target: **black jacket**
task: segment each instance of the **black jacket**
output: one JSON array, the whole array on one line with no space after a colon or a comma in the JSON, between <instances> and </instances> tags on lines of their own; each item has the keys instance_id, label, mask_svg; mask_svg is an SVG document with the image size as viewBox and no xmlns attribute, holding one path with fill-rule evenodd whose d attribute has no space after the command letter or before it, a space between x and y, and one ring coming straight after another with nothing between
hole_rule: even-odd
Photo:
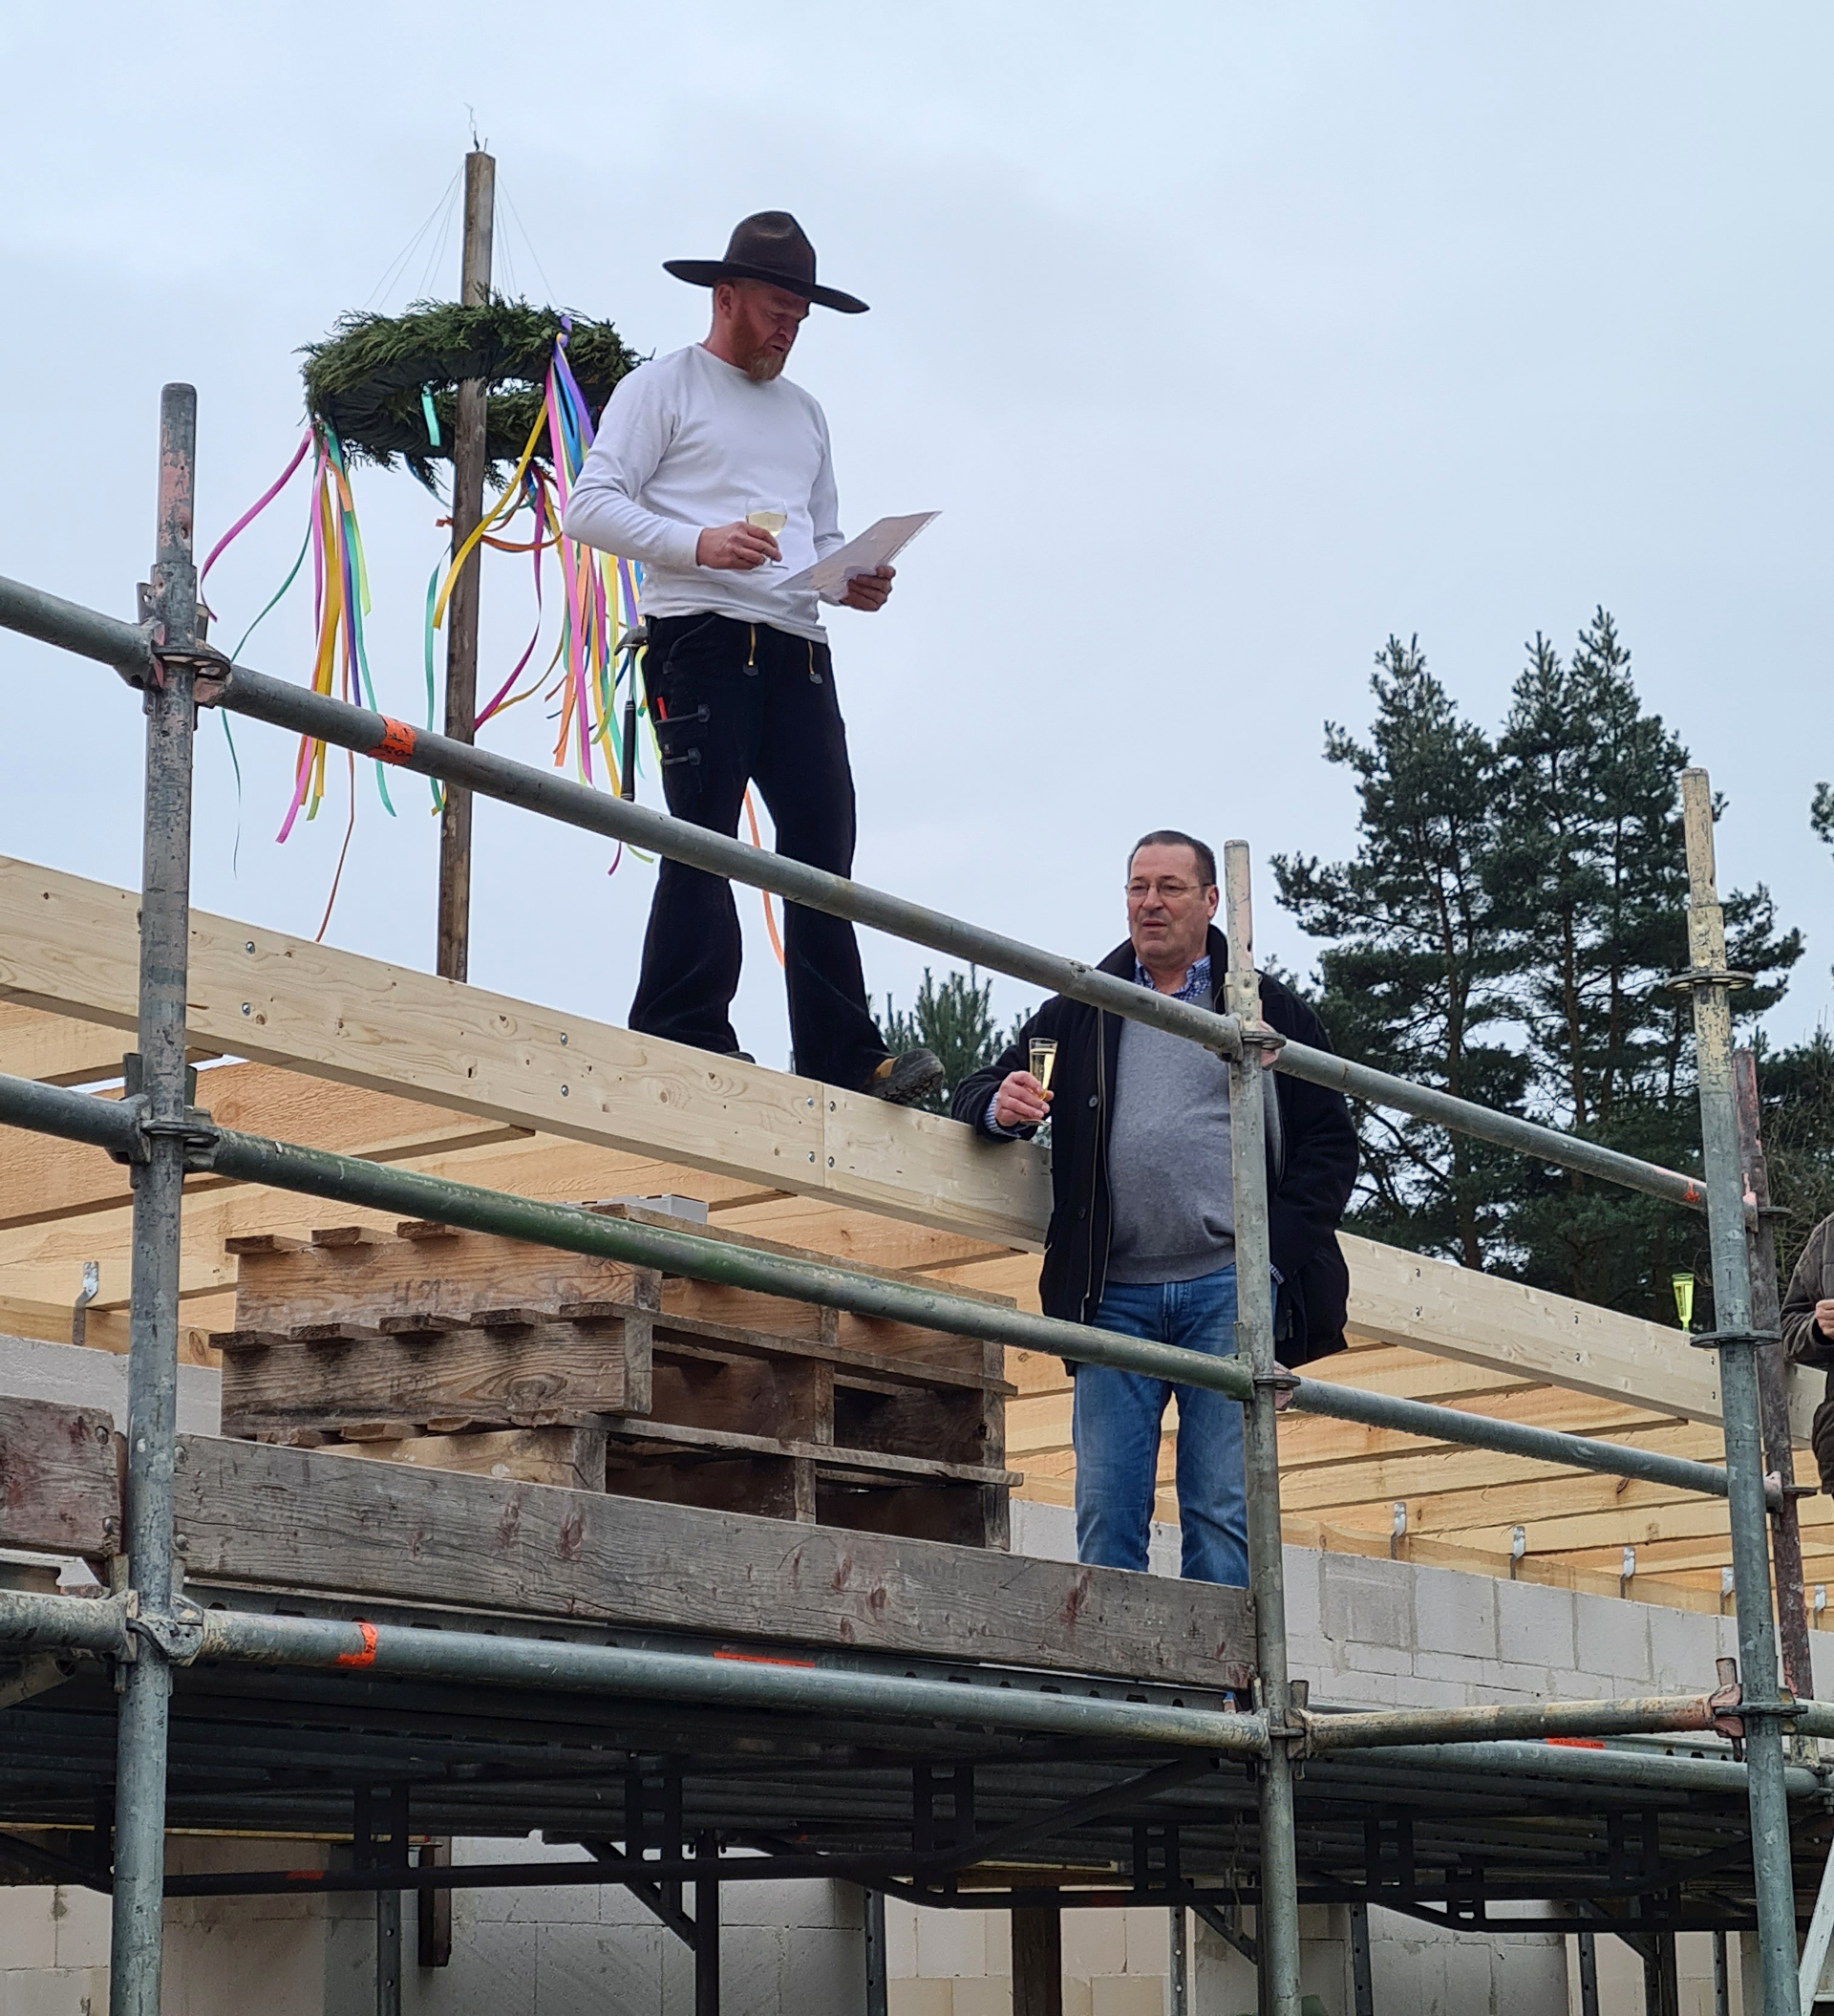
<instances>
[{"instance_id":1,"label":"black jacket","mask_svg":"<svg viewBox=\"0 0 1834 2016\"><path fill-rule=\"evenodd\" d=\"M1794 1268L1781 1306L1781 1328L1786 1362L1828 1371L1826 1391L1812 1419L1811 1438L1824 1491L1834 1492L1834 1340L1824 1336L1814 1319L1817 1302L1834 1298L1834 1214L1815 1225Z\"/></svg>"},{"instance_id":2,"label":"black jacket","mask_svg":"<svg viewBox=\"0 0 1834 2016\"><path fill-rule=\"evenodd\" d=\"M1082 1323L1091 1321L1104 1291L1111 1231L1107 1155L1122 1018L1056 996L1044 1004L1003 1056L958 1085L951 1105L954 1116L978 1129L997 1087L1010 1072L1028 1068L1031 1037L1055 1037L1058 1045L1053 1078L1052 1141L1054 1203L1039 1284L1045 1313ZM1344 1347L1349 1274L1334 1233L1358 1169L1357 1137L1343 1095L1280 1073L1274 1079L1279 1142L1269 1128L1270 1255L1281 1280L1274 1329L1281 1362L1291 1366ZM1318 1018L1276 980L1262 976L1262 1016L1279 1034L1318 1049L1331 1048ZM1132 979L1136 954L1129 941L1102 960L1100 971ZM1211 928L1207 947L1220 998L1227 954L1223 934Z\"/></svg>"}]
</instances>

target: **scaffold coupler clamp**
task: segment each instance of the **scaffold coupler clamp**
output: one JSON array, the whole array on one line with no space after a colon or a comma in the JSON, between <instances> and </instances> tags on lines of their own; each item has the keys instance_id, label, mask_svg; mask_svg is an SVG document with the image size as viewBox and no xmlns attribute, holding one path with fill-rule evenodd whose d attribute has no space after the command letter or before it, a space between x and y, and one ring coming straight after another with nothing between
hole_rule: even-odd
<instances>
[{"instance_id":1,"label":"scaffold coupler clamp","mask_svg":"<svg viewBox=\"0 0 1834 2016\"><path fill-rule=\"evenodd\" d=\"M138 1053L128 1053L123 1060L124 1088L120 1105L137 1116L133 1145L125 1150L109 1149L112 1159L131 1167L150 1161L150 1143L157 1138L178 1138L184 1144L184 1165L187 1174L207 1171L213 1168L221 1135L208 1110L194 1105L198 1077L195 1068L187 1066L185 1076L186 1104L181 1118L163 1121L151 1117L144 1090L141 1059Z\"/></svg>"},{"instance_id":2,"label":"scaffold coupler clamp","mask_svg":"<svg viewBox=\"0 0 1834 2016\"><path fill-rule=\"evenodd\" d=\"M1284 1736L1287 1740L1289 1758L1296 1768L1312 1754L1312 1731L1313 1718L1309 1705L1310 1682L1302 1678L1290 1678L1288 1684L1289 1702L1286 1712L1277 1725L1271 1711L1269 1716L1269 1733L1270 1737Z\"/></svg>"},{"instance_id":3,"label":"scaffold coupler clamp","mask_svg":"<svg viewBox=\"0 0 1834 2016\"><path fill-rule=\"evenodd\" d=\"M212 704L220 697L232 663L224 654L204 642L209 613L200 605L197 615L197 641L187 649L167 648L164 638L161 590L157 584L143 583L138 586L138 617L147 634L148 657L146 672L119 667L120 675L129 686L141 691L163 688L167 666L188 665L194 673L194 704L201 706Z\"/></svg>"},{"instance_id":4,"label":"scaffold coupler clamp","mask_svg":"<svg viewBox=\"0 0 1834 2016\"><path fill-rule=\"evenodd\" d=\"M1257 1018L1251 1020L1245 1018L1241 1023L1241 1039L1245 1046L1251 1044L1263 1051L1264 1062L1270 1063L1272 1059L1286 1045L1287 1038L1267 1021Z\"/></svg>"},{"instance_id":5,"label":"scaffold coupler clamp","mask_svg":"<svg viewBox=\"0 0 1834 2016\"><path fill-rule=\"evenodd\" d=\"M1235 1017L1237 1048L1245 1058L1252 1051L1259 1050L1264 1067L1271 1070L1273 1059L1285 1045L1287 1038L1259 1017L1236 1013ZM1227 1057L1229 1053L1219 1047L1217 1054Z\"/></svg>"},{"instance_id":6,"label":"scaffold coupler clamp","mask_svg":"<svg viewBox=\"0 0 1834 2016\"><path fill-rule=\"evenodd\" d=\"M165 1610L142 1610L138 1591L128 1591L124 1598L128 1644L122 1658L131 1661L139 1656L139 1641L145 1639L169 1664L190 1664L203 1651L204 1617L202 1607L184 1598L175 1598Z\"/></svg>"},{"instance_id":7,"label":"scaffold coupler clamp","mask_svg":"<svg viewBox=\"0 0 1834 2016\"><path fill-rule=\"evenodd\" d=\"M1742 1757L1745 1723L1743 1711L1748 1711L1750 1705L1745 1704L1737 1659L1722 1656L1716 1662L1718 1686L1708 1698L1708 1706L1713 1716L1713 1726L1715 1732L1732 1741L1735 1762Z\"/></svg>"}]
</instances>

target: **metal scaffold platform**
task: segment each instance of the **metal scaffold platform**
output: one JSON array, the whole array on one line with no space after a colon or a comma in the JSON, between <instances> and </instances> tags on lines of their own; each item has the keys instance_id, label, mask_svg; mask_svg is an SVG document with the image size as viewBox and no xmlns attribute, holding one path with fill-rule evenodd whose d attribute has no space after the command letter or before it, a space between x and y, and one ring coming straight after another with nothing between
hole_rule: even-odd
<instances>
[{"instance_id":1,"label":"metal scaffold platform","mask_svg":"<svg viewBox=\"0 0 1834 2016\"><path fill-rule=\"evenodd\" d=\"M623 1884L694 1947L698 2009L718 2008L718 1888L729 1882L833 1877L935 1908L1056 1911L1147 1902L1193 1906L1259 1968L1265 2010L1299 2016L1299 1904L1379 1905L1460 1930L1616 1931L1657 1956L1678 1929L1754 1934L1767 2016L1799 2016L1798 1941L1828 1847L1828 1777L1806 1740L1834 1728L1811 1692L1776 1338L1757 1319L1735 1096L1727 964L1705 772L1685 773L1692 962L1705 1175L1670 1170L1275 1037L1260 1019L1245 845L1226 847L1227 1013L1216 1014L597 791L229 663L204 641L191 552L195 395L170 386L162 401L158 558L135 625L0 578L0 625L114 667L143 696L148 726L137 1044L120 1099L0 1075L0 1123L103 1150L133 1169L133 1277L125 1433L26 1401L1 1403L8 1544L98 1561L109 1580L88 1596L32 1586L1 1590L0 1864L17 1881L83 1882L112 1895L114 2016L157 2016L164 1898L296 1889L373 1891L398 1954L399 1897L472 1884ZM200 707L213 704L741 881L1202 1043L1228 1061L1241 1303L1235 1359L1212 1358L1027 1313L937 1281L543 1201L221 1125L188 1074L192 738ZM1229 1591L880 1533L858 1533L177 1431L184 1181L203 1174L1022 1350L1210 1387L1244 1407L1251 1589ZM1708 1214L1714 1276L1723 1465L1292 1375L1274 1362L1261 1073L1281 1071ZM1276 1405L1724 1501L1730 1521L1739 1657L1696 1692L1627 1700L1371 1711L1312 1701L1289 1672ZM313 1869L168 1873L172 1832L330 1838L352 1852ZM432 1848L455 1837L503 1841L502 1862L454 1866ZM515 1858L530 1832L580 1849L570 1863Z\"/></svg>"}]
</instances>

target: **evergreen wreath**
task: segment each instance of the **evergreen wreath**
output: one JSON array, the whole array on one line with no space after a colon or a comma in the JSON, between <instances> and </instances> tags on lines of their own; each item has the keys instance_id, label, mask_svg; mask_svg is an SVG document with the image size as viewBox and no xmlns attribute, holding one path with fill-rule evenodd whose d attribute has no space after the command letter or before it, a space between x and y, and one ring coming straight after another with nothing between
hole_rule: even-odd
<instances>
[{"instance_id":1,"label":"evergreen wreath","mask_svg":"<svg viewBox=\"0 0 1834 2016\"><path fill-rule=\"evenodd\" d=\"M329 338L306 348L303 373L309 416L334 430L347 458L391 468L398 456L421 482L432 488L433 461L451 459L458 381L482 378L487 384L486 457L493 470L516 463L542 411L547 368L564 322L560 311L493 294L483 305L417 302L397 317L353 311L342 316ZM572 316L565 353L569 367L595 418L623 375L641 362L609 324ZM535 453L551 463L552 448L544 434ZM429 430L430 408L437 438Z\"/></svg>"}]
</instances>

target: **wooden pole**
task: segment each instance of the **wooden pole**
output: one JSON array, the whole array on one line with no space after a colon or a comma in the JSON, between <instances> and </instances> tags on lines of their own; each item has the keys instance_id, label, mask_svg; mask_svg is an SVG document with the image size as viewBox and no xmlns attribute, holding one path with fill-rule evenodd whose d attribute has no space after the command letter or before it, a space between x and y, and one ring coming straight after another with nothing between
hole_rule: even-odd
<instances>
[{"instance_id":1,"label":"wooden pole","mask_svg":"<svg viewBox=\"0 0 1834 2016\"><path fill-rule=\"evenodd\" d=\"M1766 1469L1777 1473L1782 1488L1781 1504L1772 1517L1772 1551L1781 1652L1785 1686L1807 1698L1814 1689L1793 1456L1782 1347L1778 1341L1758 1347L1757 1362ZM1734 1052L1735 1102L1747 1194L1757 1207L1758 1218L1746 1234L1752 1280L1752 1327L1759 1332L1775 1333L1781 1327L1780 1290L1767 1168L1760 1136L1760 1110L1755 1052L1746 1047Z\"/></svg>"},{"instance_id":2,"label":"wooden pole","mask_svg":"<svg viewBox=\"0 0 1834 2016\"><path fill-rule=\"evenodd\" d=\"M436 971L442 976L463 981L467 978L472 847L472 801L470 792L446 784L441 821ZM481 547L472 552L454 585L447 608L448 644L444 729L447 736L468 743L474 740ZM486 382L467 379L458 386L453 462L452 547L455 555L481 518L486 456ZM460 299L464 306L483 305L490 290L495 159L480 148L466 156L464 225Z\"/></svg>"},{"instance_id":3,"label":"wooden pole","mask_svg":"<svg viewBox=\"0 0 1834 2016\"><path fill-rule=\"evenodd\" d=\"M1063 2016L1060 1912L1047 1907L1015 1907L1011 1914L1013 1997L1013 2016Z\"/></svg>"}]
</instances>

